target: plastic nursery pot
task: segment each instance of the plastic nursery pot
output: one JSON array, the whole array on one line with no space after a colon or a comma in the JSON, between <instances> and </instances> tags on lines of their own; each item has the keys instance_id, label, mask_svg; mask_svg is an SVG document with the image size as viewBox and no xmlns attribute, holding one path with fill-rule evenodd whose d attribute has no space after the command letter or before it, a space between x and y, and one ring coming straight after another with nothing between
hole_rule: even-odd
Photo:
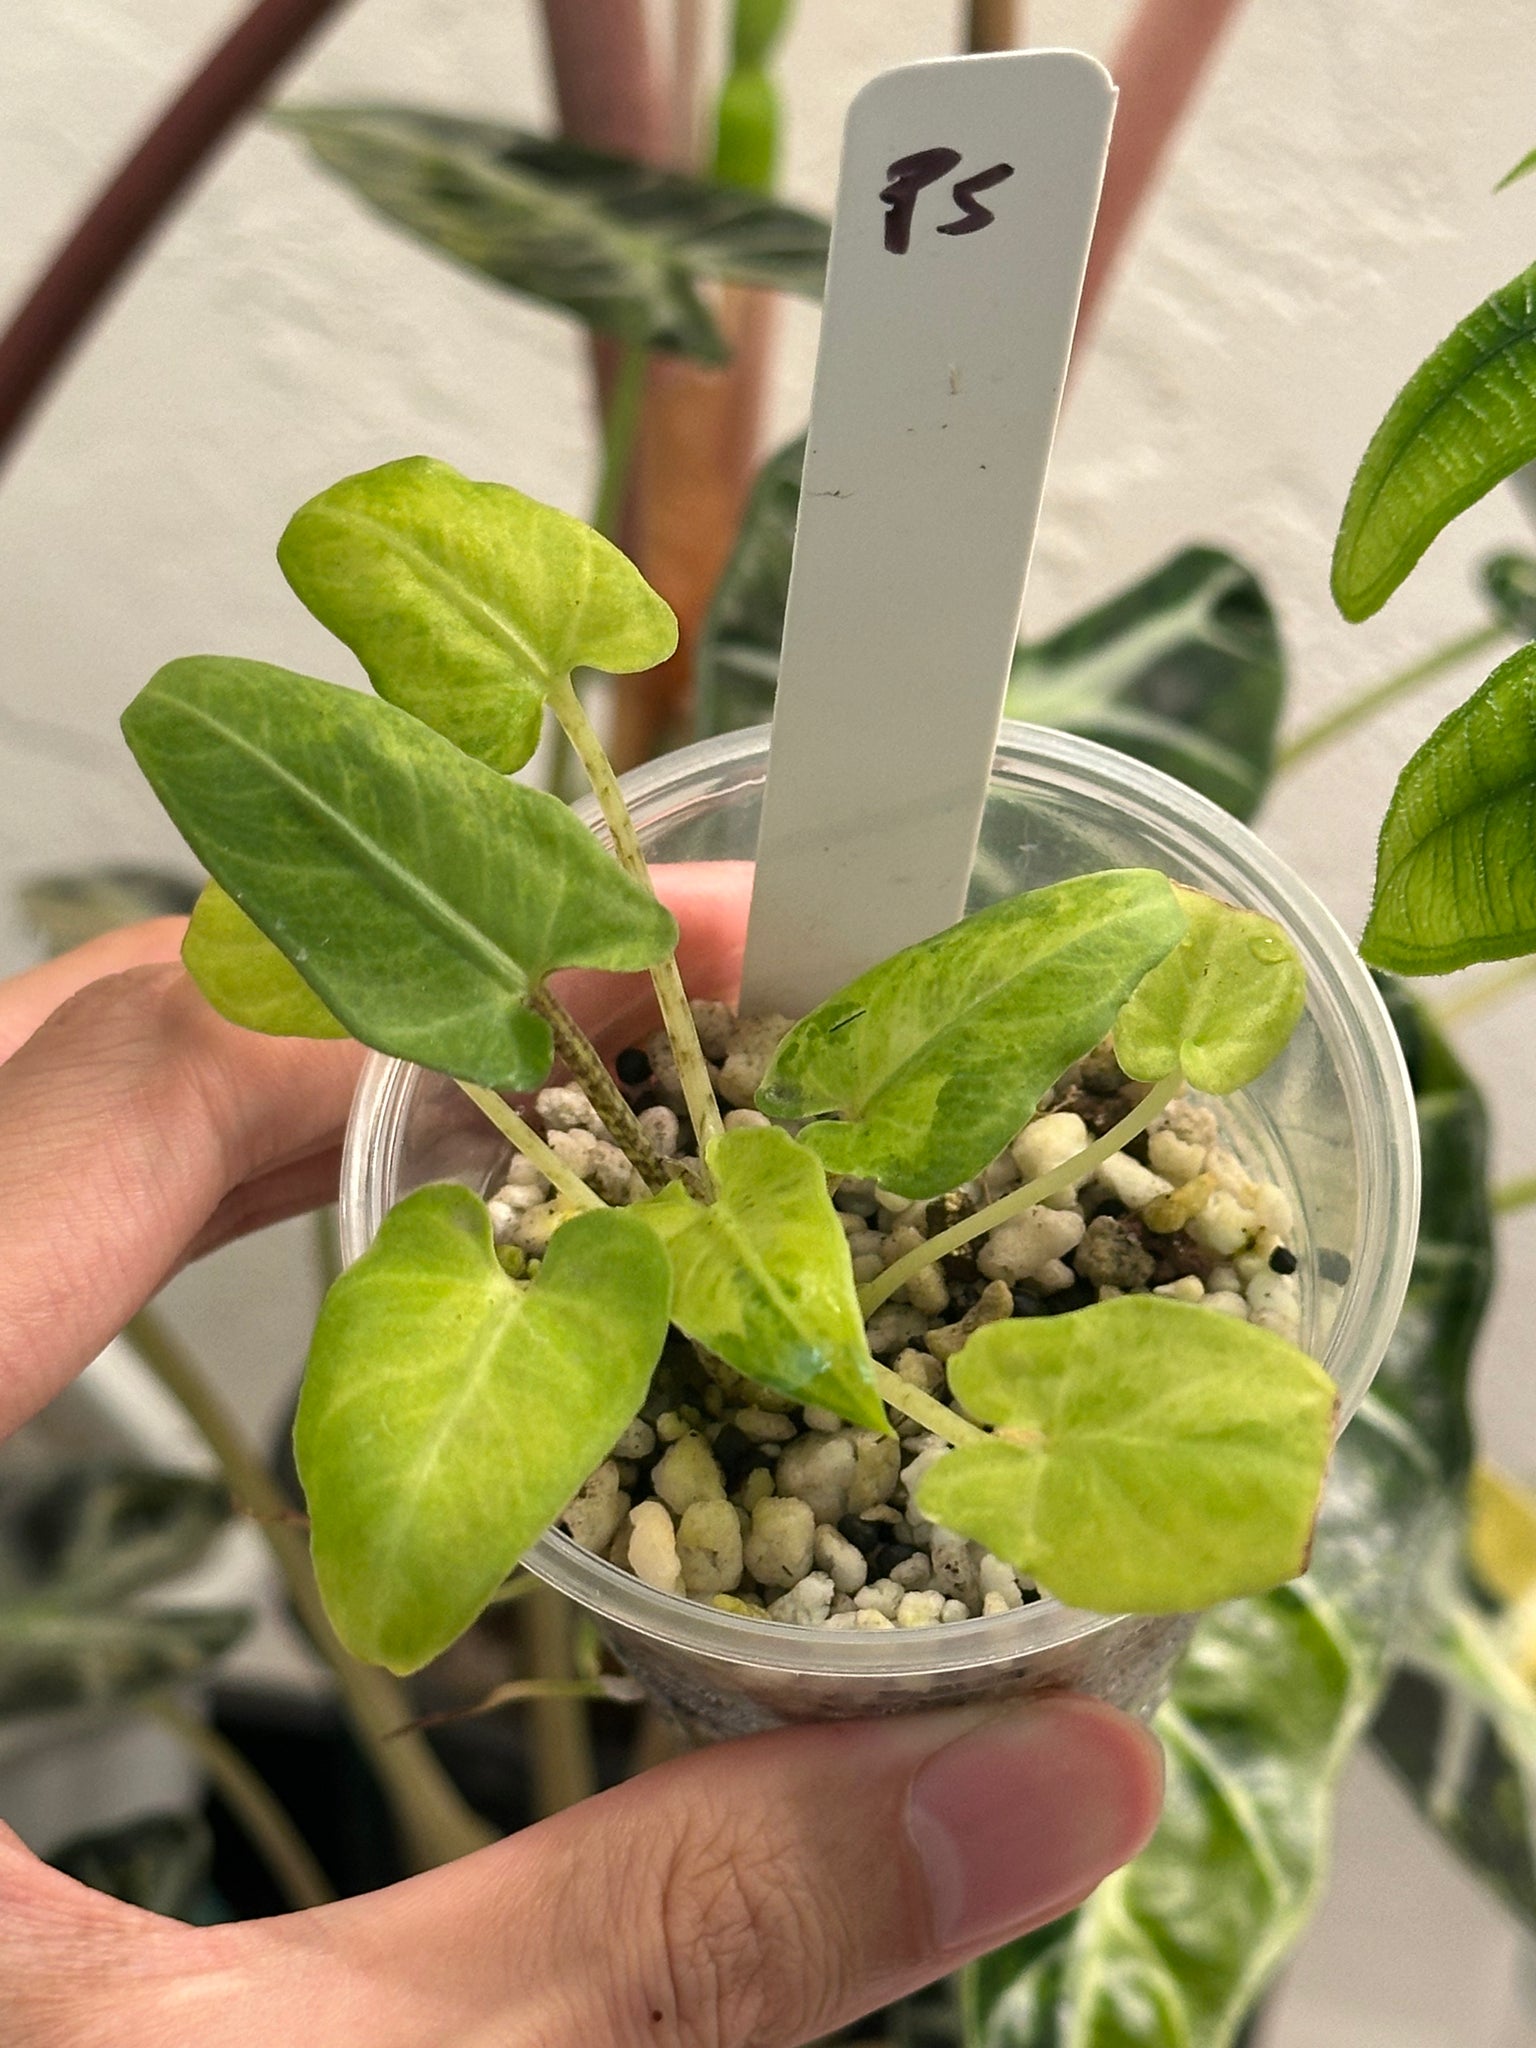
<instances>
[{"instance_id":1,"label":"plastic nursery pot","mask_svg":"<svg viewBox=\"0 0 1536 2048\"><path fill-rule=\"evenodd\" d=\"M1417 1224L1419 1151L1410 1087L1390 1021L1368 976L1330 914L1269 850L1227 814L1159 772L1077 737L1006 721L1000 735L971 890L971 908L1088 870L1143 865L1274 918L1292 935L1308 970L1308 1008L1285 1052L1250 1089L1218 1106L1228 1139L1252 1172L1279 1184L1296 1210L1303 1344L1334 1377L1346 1420L1364 1395L1392 1334L1408 1281ZM593 1613L622 1661L694 1736L728 1736L791 1722L909 1710L977 1698L1074 1688L1143 1714L1155 1707L1194 1623L1190 1617L1107 1617L1071 1610L1048 1598L1005 1614L913 1630L834 1633L729 1614L656 1591L553 1531L526 1558L530 1569ZM392 1202L429 1181L452 1178L489 1193L506 1161L506 1145L449 1081L377 1056L367 1062L349 1127L341 1190L341 1241L347 1261L363 1252ZM652 862L747 862L754 852L768 743L766 727L688 747L625 777L623 787ZM610 995L601 1037L610 1052L655 1023L632 979ZM733 962L711 959L712 974L691 975L686 934L681 963L691 995L731 998ZM721 867L720 886L746 900L743 870ZM601 833L595 804L582 814Z\"/></svg>"}]
</instances>

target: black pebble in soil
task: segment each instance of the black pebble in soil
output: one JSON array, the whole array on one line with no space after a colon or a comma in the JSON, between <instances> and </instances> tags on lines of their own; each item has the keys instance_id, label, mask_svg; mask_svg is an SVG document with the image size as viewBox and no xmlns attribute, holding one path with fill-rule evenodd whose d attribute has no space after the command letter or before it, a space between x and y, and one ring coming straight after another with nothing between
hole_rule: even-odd
<instances>
[{"instance_id":1,"label":"black pebble in soil","mask_svg":"<svg viewBox=\"0 0 1536 2048\"><path fill-rule=\"evenodd\" d=\"M1088 1280L1079 1278L1069 1287L1044 1297L1041 1302L1041 1312L1048 1315L1067 1313L1095 1304L1098 1299L1098 1287Z\"/></svg>"},{"instance_id":2,"label":"black pebble in soil","mask_svg":"<svg viewBox=\"0 0 1536 2048\"><path fill-rule=\"evenodd\" d=\"M850 1542L867 1558L872 1557L884 1540L884 1525L871 1523L856 1515L850 1514L841 1518L837 1524L838 1532Z\"/></svg>"},{"instance_id":3,"label":"black pebble in soil","mask_svg":"<svg viewBox=\"0 0 1536 2048\"><path fill-rule=\"evenodd\" d=\"M746 1474L748 1468L758 1449L758 1445L733 1423L726 1423L712 1440L711 1451L724 1476L728 1489L734 1490Z\"/></svg>"},{"instance_id":4,"label":"black pebble in soil","mask_svg":"<svg viewBox=\"0 0 1536 2048\"><path fill-rule=\"evenodd\" d=\"M652 1064L646 1052L640 1047L632 1046L626 1048L619 1053L615 1062L615 1070L618 1080L628 1088L642 1087L652 1079Z\"/></svg>"},{"instance_id":5,"label":"black pebble in soil","mask_svg":"<svg viewBox=\"0 0 1536 2048\"><path fill-rule=\"evenodd\" d=\"M1284 1245L1277 1245L1271 1252L1268 1263L1271 1270L1280 1275L1294 1274L1299 1266L1296 1254Z\"/></svg>"},{"instance_id":6,"label":"black pebble in soil","mask_svg":"<svg viewBox=\"0 0 1536 2048\"><path fill-rule=\"evenodd\" d=\"M917 1554L916 1547L893 1541L881 1544L870 1556L870 1578L875 1579L889 1577L894 1568Z\"/></svg>"},{"instance_id":7,"label":"black pebble in soil","mask_svg":"<svg viewBox=\"0 0 1536 2048\"><path fill-rule=\"evenodd\" d=\"M1320 1278L1333 1284L1344 1285L1348 1280L1352 1270L1350 1258L1342 1252L1325 1248L1318 1253L1318 1272Z\"/></svg>"},{"instance_id":8,"label":"black pebble in soil","mask_svg":"<svg viewBox=\"0 0 1536 2048\"><path fill-rule=\"evenodd\" d=\"M1012 1290L1013 1300L1013 1314L1015 1318L1039 1316L1045 1312L1045 1304L1040 1296L1031 1292L1026 1283L1020 1282L1015 1284Z\"/></svg>"}]
</instances>

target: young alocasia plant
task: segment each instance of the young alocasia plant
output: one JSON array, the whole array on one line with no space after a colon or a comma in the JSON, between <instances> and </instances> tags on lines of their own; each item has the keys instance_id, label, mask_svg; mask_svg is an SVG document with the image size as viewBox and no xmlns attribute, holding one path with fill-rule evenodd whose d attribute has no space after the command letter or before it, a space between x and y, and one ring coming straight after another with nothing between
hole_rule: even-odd
<instances>
[{"instance_id":1,"label":"young alocasia plant","mask_svg":"<svg viewBox=\"0 0 1536 2048\"><path fill-rule=\"evenodd\" d=\"M622 795L570 682L576 663L639 668L670 648L671 616L623 557L577 520L418 458L342 481L296 514L279 551L294 590L362 659L375 698L255 663L207 657L169 665L128 709L124 731L146 774L212 876L186 937L187 966L223 1015L261 1031L355 1038L454 1077L554 1184L560 1215L542 1260L497 1249L486 1204L461 1186L425 1187L405 1199L326 1298L296 1426L319 1582L340 1635L361 1655L409 1671L461 1633L639 1408L671 1327L702 1361L885 1434L894 1407L957 1445L924 1479L918 1505L1075 1602L1171 1611L1271 1585L1301 1570L1334 1429L1334 1388L1313 1360L1277 1335L1147 1295L981 1332L951 1366L967 1419L874 1361L865 1319L917 1269L1078 1179L1147 1128L1187 1079L1215 1093L1246 1085L1286 1042L1304 997L1295 949L1273 923L1138 870L1079 877L1001 904L877 966L789 1031L758 1094L760 1108L799 1127L723 1130L674 958L675 923L655 899ZM1074 1159L966 1217L859 1289L828 1176L853 1173L915 1200L974 1181L1060 1075L1109 1033L1145 1098ZM698 1166L662 1159L548 981L569 965L651 971L699 1142ZM609 1208L497 1093L537 1087L564 1058L635 1170L628 1204ZM615 860L554 799L504 777L531 753L547 702L587 768L614 839Z\"/></svg>"}]
</instances>

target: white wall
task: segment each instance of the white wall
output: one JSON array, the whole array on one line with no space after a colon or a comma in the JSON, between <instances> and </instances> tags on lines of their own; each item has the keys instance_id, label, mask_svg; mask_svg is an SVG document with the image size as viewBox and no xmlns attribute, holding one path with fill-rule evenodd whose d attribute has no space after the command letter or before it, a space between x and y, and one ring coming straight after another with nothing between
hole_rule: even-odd
<instances>
[{"instance_id":1,"label":"white wall","mask_svg":"<svg viewBox=\"0 0 1536 2048\"><path fill-rule=\"evenodd\" d=\"M1378 620L1351 629L1330 608L1326 579L1330 537L1355 460L1395 387L1461 312L1529 261L1536 235L1536 181L1494 198L1494 180L1536 141L1528 0L1450 8L1425 0L1249 0L1144 227L1068 406L1026 616L1044 628L1191 539L1227 543L1260 568L1281 609L1293 663L1295 723L1478 620L1468 574L1482 552L1527 537L1508 493L1464 519ZM194 649L245 652L342 677L346 659L285 593L270 551L288 511L333 477L399 453L423 449L580 509L593 473L578 352L565 322L482 288L366 219L282 138L253 124L224 155L113 309L38 423L0 490L0 900L26 871L105 858L174 857L175 842L115 740L116 714L157 663ZM8 231L0 251L0 299L17 292L103 171L232 9L213 0L58 0L12 14L0 82L0 180ZM286 85L294 98L401 97L543 124L548 104L529 0L358 0ZM790 196L825 207L832 187L841 112L858 83L882 65L949 48L958 10L946 0L803 0L787 57ZM1353 928L1367 903L1374 833L1398 765L1471 677L1432 690L1280 789L1265 830ZM1495 1449L1536 1471L1536 1363L1514 1286L1506 1284L1487 1344L1478 1403ZM1525 1072L1536 998L1467 1032L1466 1047L1498 1108L1500 1171L1536 1169L1536 1097ZM1111 50L1124 0L1033 0L1034 38ZM775 390L774 432L787 435L803 419L816 319L795 309ZM301 1339L292 1313L279 1341L248 1328L236 1357L263 1387ZM1536 1260L1536 1217L1505 1230L1508 1269ZM0 910L0 965L24 958L23 936ZM217 1272L191 1284L211 1318L229 1289Z\"/></svg>"}]
</instances>

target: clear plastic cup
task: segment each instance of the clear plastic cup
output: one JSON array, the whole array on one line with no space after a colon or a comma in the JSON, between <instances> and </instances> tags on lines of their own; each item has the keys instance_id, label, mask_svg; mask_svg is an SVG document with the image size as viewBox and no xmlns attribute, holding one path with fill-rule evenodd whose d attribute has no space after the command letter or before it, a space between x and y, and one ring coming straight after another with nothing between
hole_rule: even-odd
<instances>
[{"instance_id":1,"label":"clear plastic cup","mask_svg":"<svg viewBox=\"0 0 1536 2048\"><path fill-rule=\"evenodd\" d=\"M1088 870L1141 865L1273 917L1292 935L1308 970L1307 1010L1283 1055L1243 1095L1220 1106L1229 1139L1252 1172L1279 1183L1296 1211L1303 1342L1338 1384L1346 1420L1364 1395L1390 1340L1407 1286L1418 1220L1418 1146L1411 1088L1385 1007L1344 934L1316 898L1259 840L1218 808L1159 772L1078 737L1007 721L1001 730L969 900L972 908ZM1155 1707L1193 1626L1193 1618L1105 1616L1074 1611L1049 1598L1002 1615L913 1630L833 1633L730 1614L658 1592L553 1531L526 1558L534 1572L594 1614L616 1652L657 1701L698 1738L732 1736L788 1722L861 1716L1047 1690L1079 1689L1141 1714ZM488 1193L506 1160L506 1145L449 1081L377 1055L366 1064L348 1132L339 1211L345 1259L364 1251L391 1203L419 1186L446 1177ZM756 728L681 750L623 779L646 856L657 862L752 859L767 759L768 729ZM605 830L591 802L579 811L599 835Z\"/></svg>"}]
</instances>

